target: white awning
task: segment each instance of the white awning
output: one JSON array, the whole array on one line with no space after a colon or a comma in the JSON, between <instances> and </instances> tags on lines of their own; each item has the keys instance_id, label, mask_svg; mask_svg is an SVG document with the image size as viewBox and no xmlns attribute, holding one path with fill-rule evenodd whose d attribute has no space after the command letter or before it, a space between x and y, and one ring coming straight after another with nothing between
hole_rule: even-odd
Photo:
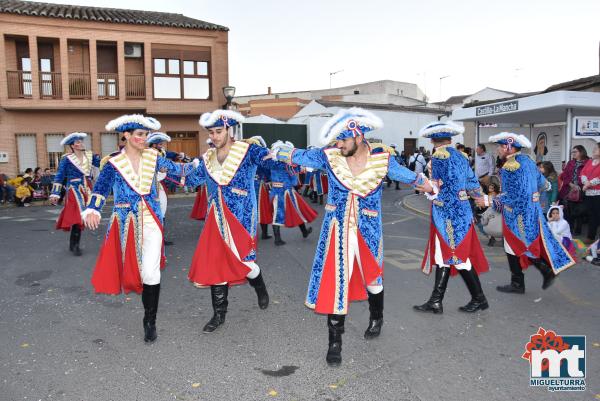
<instances>
[{"instance_id":1,"label":"white awning","mask_svg":"<svg viewBox=\"0 0 600 401\"><path fill-rule=\"evenodd\" d=\"M567 120L567 110L572 108L573 116L600 116L600 93L594 92L564 91L552 92L487 104L454 110L452 114L452 121L478 121L485 123L540 124L544 123L563 122Z\"/></svg>"}]
</instances>

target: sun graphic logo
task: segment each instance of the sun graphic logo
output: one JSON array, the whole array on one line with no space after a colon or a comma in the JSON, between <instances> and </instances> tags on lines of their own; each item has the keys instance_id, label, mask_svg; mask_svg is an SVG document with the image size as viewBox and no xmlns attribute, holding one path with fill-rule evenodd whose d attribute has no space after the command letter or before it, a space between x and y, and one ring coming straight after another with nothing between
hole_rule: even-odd
<instances>
[{"instance_id":1,"label":"sun graphic logo","mask_svg":"<svg viewBox=\"0 0 600 401\"><path fill-rule=\"evenodd\" d=\"M586 386L585 380L586 360L586 337L581 335L559 336L553 331L540 327L537 333L531 336L529 341L526 345L522 358L528 360L530 364L530 386L542 386L547 387L549 391L584 391Z\"/></svg>"}]
</instances>

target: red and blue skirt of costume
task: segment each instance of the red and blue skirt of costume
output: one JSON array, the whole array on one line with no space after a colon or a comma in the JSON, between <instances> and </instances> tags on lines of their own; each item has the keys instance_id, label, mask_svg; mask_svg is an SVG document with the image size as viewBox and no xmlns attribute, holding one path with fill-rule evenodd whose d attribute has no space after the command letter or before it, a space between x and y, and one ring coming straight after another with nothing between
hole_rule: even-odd
<instances>
[{"instance_id":1,"label":"red and blue skirt of costume","mask_svg":"<svg viewBox=\"0 0 600 401\"><path fill-rule=\"evenodd\" d=\"M91 189L91 184L87 178L85 181L77 185L72 185L67 188L64 200L64 206L57 220L55 228L58 230L70 231L72 226L77 224L82 230L84 227L81 215L82 211L85 209L89 196L89 192Z\"/></svg>"},{"instance_id":2,"label":"red and blue skirt of costume","mask_svg":"<svg viewBox=\"0 0 600 401\"><path fill-rule=\"evenodd\" d=\"M208 204L208 200L207 189L206 185L202 184L204 185L199 186L197 191L195 200L190 216L191 219L201 220L205 220L207 212Z\"/></svg>"}]
</instances>

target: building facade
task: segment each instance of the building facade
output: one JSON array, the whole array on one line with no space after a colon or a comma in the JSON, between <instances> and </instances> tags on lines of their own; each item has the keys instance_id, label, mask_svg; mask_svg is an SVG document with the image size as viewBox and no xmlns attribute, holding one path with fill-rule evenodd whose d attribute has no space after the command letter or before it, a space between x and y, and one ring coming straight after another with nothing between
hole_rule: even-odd
<instances>
[{"instance_id":1,"label":"building facade","mask_svg":"<svg viewBox=\"0 0 600 401\"><path fill-rule=\"evenodd\" d=\"M228 84L228 28L177 14L29 2L14 0L1 0L0 5L0 24L2 35L0 43L0 110L0 172L12 175L37 166L55 168L63 150L59 142L65 134L76 131L88 132L88 148L103 156L118 149L118 135L104 131L106 122L124 113L143 113L161 120L163 128L173 139L168 148L194 156L204 152L206 135L197 124L200 113L222 107L226 101L221 89Z\"/></svg>"}]
</instances>

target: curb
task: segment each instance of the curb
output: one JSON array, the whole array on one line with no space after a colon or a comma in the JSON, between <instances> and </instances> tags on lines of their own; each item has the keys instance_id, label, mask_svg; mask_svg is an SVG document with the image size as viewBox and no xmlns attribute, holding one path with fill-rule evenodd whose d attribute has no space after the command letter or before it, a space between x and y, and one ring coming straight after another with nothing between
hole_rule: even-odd
<instances>
[{"instance_id":1,"label":"curb","mask_svg":"<svg viewBox=\"0 0 600 401\"><path fill-rule=\"evenodd\" d=\"M188 193L183 193L169 194L167 198L171 199L188 198L192 198L196 196L196 192L190 192ZM43 201L31 201L31 207L53 206L45 200ZM17 208L16 204L12 203L4 204L0 205L0 211L4 210L15 209ZM112 204L112 195L109 202L107 199L106 204ZM64 206L60 205L58 206L62 208Z\"/></svg>"},{"instance_id":2,"label":"curb","mask_svg":"<svg viewBox=\"0 0 600 401\"><path fill-rule=\"evenodd\" d=\"M428 217L430 216L430 213L420 210L408 204L407 200L406 199L410 197L420 196L418 195L411 195L413 194L405 196L402 200L402 206L407 209L413 212L423 216Z\"/></svg>"}]
</instances>

